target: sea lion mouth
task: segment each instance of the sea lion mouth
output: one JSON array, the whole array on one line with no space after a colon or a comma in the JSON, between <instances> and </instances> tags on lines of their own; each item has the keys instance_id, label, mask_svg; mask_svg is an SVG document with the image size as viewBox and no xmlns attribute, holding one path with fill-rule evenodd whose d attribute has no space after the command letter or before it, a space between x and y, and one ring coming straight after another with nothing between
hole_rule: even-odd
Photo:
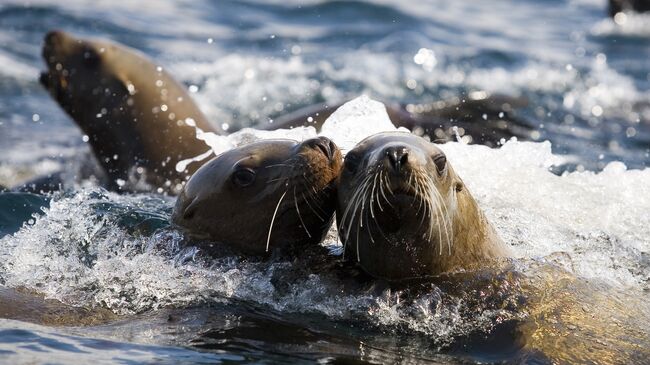
<instances>
[{"instance_id":1,"label":"sea lion mouth","mask_svg":"<svg viewBox=\"0 0 650 365\"><path fill-rule=\"evenodd\" d=\"M50 75L48 71L44 71L40 73L39 77L39 81L42 86L47 89L51 88L50 87Z\"/></svg>"}]
</instances>

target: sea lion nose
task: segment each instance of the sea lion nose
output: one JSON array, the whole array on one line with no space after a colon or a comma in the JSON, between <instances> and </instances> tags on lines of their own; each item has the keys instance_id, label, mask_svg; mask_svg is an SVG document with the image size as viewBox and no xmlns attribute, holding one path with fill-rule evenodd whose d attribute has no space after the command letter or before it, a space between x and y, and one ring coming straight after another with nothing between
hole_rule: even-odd
<instances>
[{"instance_id":1,"label":"sea lion nose","mask_svg":"<svg viewBox=\"0 0 650 365\"><path fill-rule=\"evenodd\" d=\"M401 170L408 162L409 151L407 147L403 146L392 146L388 147L384 150L384 154L388 160L391 166L395 172L399 173Z\"/></svg>"},{"instance_id":2,"label":"sea lion nose","mask_svg":"<svg viewBox=\"0 0 650 365\"><path fill-rule=\"evenodd\" d=\"M47 32L47 33L44 38L45 44L47 45L51 45L59 39L63 37L63 32L58 30L54 30Z\"/></svg>"},{"instance_id":3,"label":"sea lion nose","mask_svg":"<svg viewBox=\"0 0 650 365\"><path fill-rule=\"evenodd\" d=\"M317 137L304 142L309 146L313 148L318 149L331 161L335 156L336 150L337 152L337 147L334 142L329 139L325 137Z\"/></svg>"}]
</instances>

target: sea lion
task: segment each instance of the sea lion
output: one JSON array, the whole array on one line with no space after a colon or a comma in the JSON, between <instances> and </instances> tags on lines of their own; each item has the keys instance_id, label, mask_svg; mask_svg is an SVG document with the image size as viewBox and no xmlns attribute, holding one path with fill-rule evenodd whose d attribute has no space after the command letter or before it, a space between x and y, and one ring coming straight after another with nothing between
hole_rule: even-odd
<instances>
[{"instance_id":1,"label":"sea lion","mask_svg":"<svg viewBox=\"0 0 650 365\"><path fill-rule=\"evenodd\" d=\"M367 137L346 155L338 184L337 221L340 237L345 246L345 256L349 259L356 260L363 270L375 277L393 281L399 281L433 276L450 271L475 267L493 259L508 255L503 243L480 209L461 179L454 171L443 152L433 144L418 136L405 132L386 132Z\"/></svg>"},{"instance_id":2,"label":"sea lion","mask_svg":"<svg viewBox=\"0 0 650 365\"><path fill-rule=\"evenodd\" d=\"M297 243L320 242L331 225L335 207L335 185L342 162L342 156L336 145L326 137L318 137L300 143L290 140L265 140L256 142L225 152L202 166L189 180L179 195L172 216L172 221L195 238L220 242L248 254L265 254L269 249Z\"/></svg>"},{"instance_id":3,"label":"sea lion","mask_svg":"<svg viewBox=\"0 0 650 365\"><path fill-rule=\"evenodd\" d=\"M210 150L203 142L197 140L195 126L207 132L222 132L211 126L181 84L176 81L161 67L155 64L138 51L106 40L80 39L61 31L51 31L45 36L43 54L48 70L41 75L41 82L60 105L74 120L86 135L96 157L108 176L108 187L117 190L124 188L134 189L141 180L156 188L171 192L179 190L181 185L201 164L190 164L186 171L176 171L177 162L198 156Z\"/></svg>"},{"instance_id":4,"label":"sea lion","mask_svg":"<svg viewBox=\"0 0 650 365\"><path fill-rule=\"evenodd\" d=\"M610 17L614 17L618 13L627 11L642 12L646 12L650 11L650 0L609 0L609 13Z\"/></svg>"},{"instance_id":5,"label":"sea lion","mask_svg":"<svg viewBox=\"0 0 650 365\"><path fill-rule=\"evenodd\" d=\"M444 142L457 139L457 135L466 137L468 142L474 142L493 147L498 146L502 139L508 140L513 137L523 140L530 140L533 130L532 125L529 121L517 116L515 109L522 108L528 105L527 99L523 97L513 97L497 94L491 94L485 91L471 92L462 98L458 97L426 104L409 104L385 103L387 112L392 122L398 127L404 127L438 142ZM265 129L293 128L300 126L314 126L318 131L328 117L344 103L334 103L332 104L320 104L302 108L274 119L272 123L264 124L258 127Z\"/></svg>"}]
</instances>

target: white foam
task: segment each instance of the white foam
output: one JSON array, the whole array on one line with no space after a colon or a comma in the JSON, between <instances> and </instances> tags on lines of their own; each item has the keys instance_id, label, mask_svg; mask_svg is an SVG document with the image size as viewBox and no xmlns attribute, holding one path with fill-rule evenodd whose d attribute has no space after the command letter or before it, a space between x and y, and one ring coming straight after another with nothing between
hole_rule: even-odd
<instances>
[{"instance_id":1,"label":"white foam","mask_svg":"<svg viewBox=\"0 0 650 365\"><path fill-rule=\"evenodd\" d=\"M397 129L390 119L384 105L363 95L346 103L340 107L326 120L322 126L320 134L330 138L345 152L350 150L358 143L365 138L370 135L382 132L395 131Z\"/></svg>"}]
</instances>

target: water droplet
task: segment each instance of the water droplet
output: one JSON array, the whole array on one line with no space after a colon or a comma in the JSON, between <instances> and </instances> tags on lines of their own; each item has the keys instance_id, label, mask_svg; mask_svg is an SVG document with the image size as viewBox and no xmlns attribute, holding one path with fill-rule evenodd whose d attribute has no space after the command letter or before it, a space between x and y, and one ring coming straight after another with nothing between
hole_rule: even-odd
<instances>
[{"instance_id":1,"label":"water droplet","mask_svg":"<svg viewBox=\"0 0 650 365\"><path fill-rule=\"evenodd\" d=\"M413 79L408 79L406 83L407 87L412 90L416 88L417 84L417 82Z\"/></svg>"},{"instance_id":2,"label":"water droplet","mask_svg":"<svg viewBox=\"0 0 650 365\"><path fill-rule=\"evenodd\" d=\"M436 66L437 62L434 51L430 49L424 48L420 48L416 54L413 58L415 63L422 66L426 71L430 71Z\"/></svg>"},{"instance_id":3,"label":"water droplet","mask_svg":"<svg viewBox=\"0 0 650 365\"><path fill-rule=\"evenodd\" d=\"M592 115L593 115L597 117L601 116L603 113L603 108L600 106L598 105L596 105L592 107L591 111Z\"/></svg>"},{"instance_id":4,"label":"water droplet","mask_svg":"<svg viewBox=\"0 0 650 365\"><path fill-rule=\"evenodd\" d=\"M636 134L637 133L635 128L633 127L628 127L626 130L626 136L629 138L631 138L635 136Z\"/></svg>"},{"instance_id":5,"label":"water droplet","mask_svg":"<svg viewBox=\"0 0 650 365\"><path fill-rule=\"evenodd\" d=\"M626 14L622 12L619 12L615 14L614 18L614 22L618 25L622 25L626 23L627 21L627 16Z\"/></svg>"}]
</instances>

